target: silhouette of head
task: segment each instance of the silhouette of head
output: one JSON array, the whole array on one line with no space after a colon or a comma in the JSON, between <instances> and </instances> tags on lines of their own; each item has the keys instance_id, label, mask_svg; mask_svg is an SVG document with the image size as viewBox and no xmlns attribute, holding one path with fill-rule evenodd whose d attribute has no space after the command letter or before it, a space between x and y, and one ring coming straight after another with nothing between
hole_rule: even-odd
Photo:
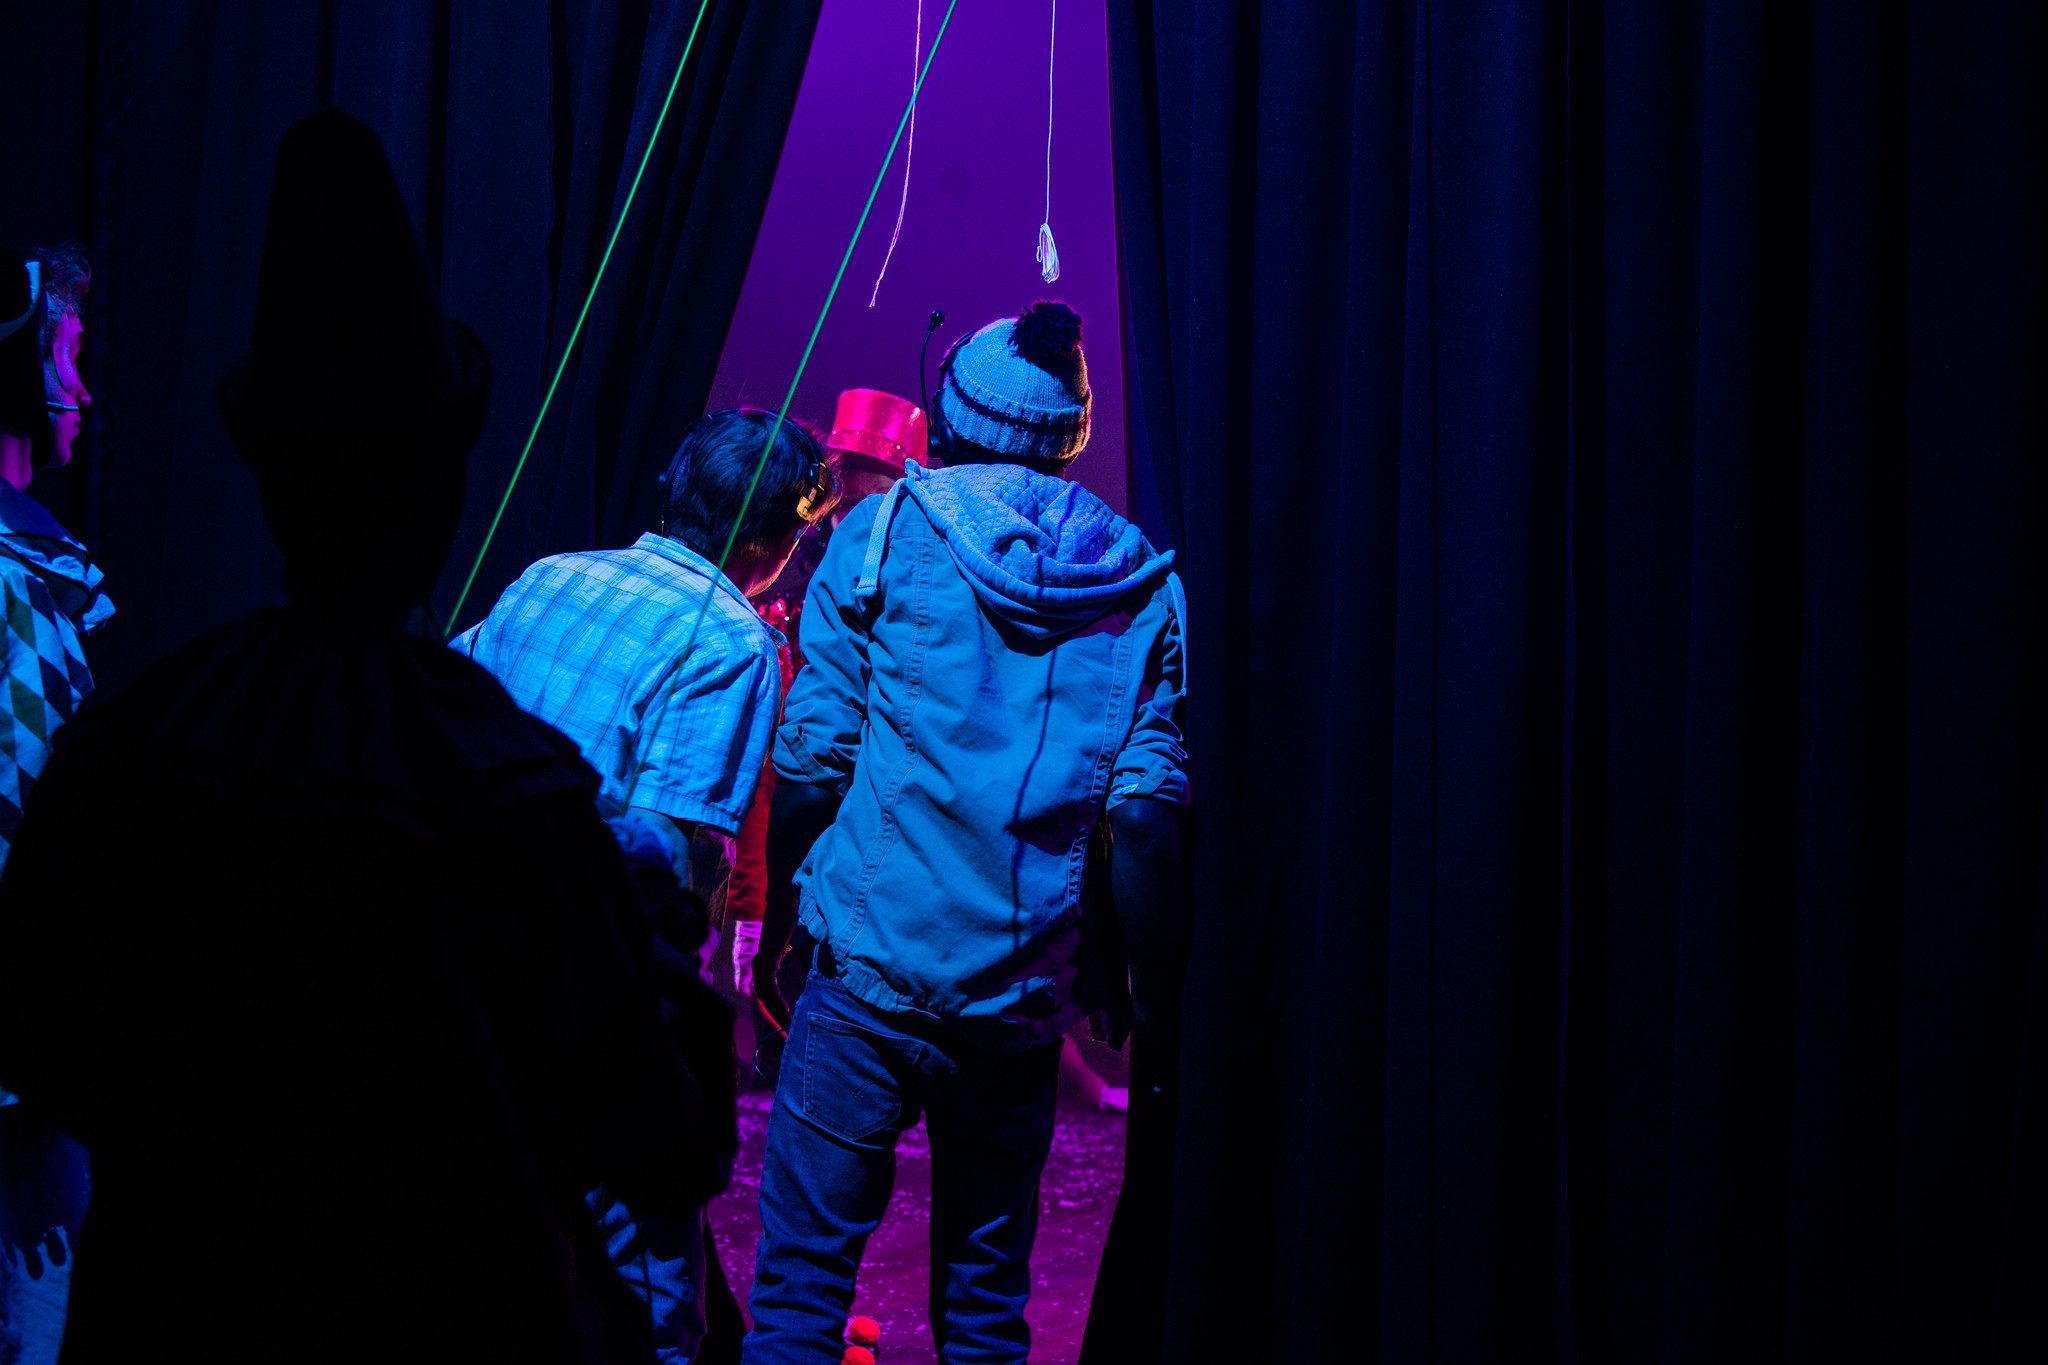
<instances>
[{"instance_id":1,"label":"silhouette of head","mask_svg":"<svg viewBox=\"0 0 2048 1365\"><path fill-rule=\"evenodd\" d=\"M405 607L424 598L446 557L462 504L466 454L481 433L489 391L489 356L470 329L445 315L382 145L368 126L336 109L297 122L281 144L272 192L251 350L220 382L219 405L238 449L258 474L267 521L285 554L293 597L351 601L367 608Z\"/></svg>"}]
</instances>

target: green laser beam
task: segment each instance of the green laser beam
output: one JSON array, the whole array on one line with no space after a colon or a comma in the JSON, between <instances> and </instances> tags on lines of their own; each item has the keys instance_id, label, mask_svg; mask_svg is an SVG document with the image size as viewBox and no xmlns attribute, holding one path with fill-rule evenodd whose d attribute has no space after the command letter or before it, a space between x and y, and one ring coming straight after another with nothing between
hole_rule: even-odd
<instances>
[{"instance_id":1,"label":"green laser beam","mask_svg":"<svg viewBox=\"0 0 2048 1365\"><path fill-rule=\"evenodd\" d=\"M852 257L946 31L958 0L948 0L947 7L885 155L801 356L799 363L763 446L737 514L717 560L715 575L708 583L688 637L674 667L677 671L693 650L714 593L763 474L767 462ZM620 809L629 809L639 773L636 764ZM668 699L663 696L649 714L656 712Z\"/></svg>"},{"instance_id":2,"label":"green laser beam","mask_svg":"<svg viewBox=\"0 0 2048 1365\"><path fill-rule=\"evenodd\" d=\"M444 627L444 640L451 636L529 458L585 322L664 125L710 0L700 0L699 9L639 164L569 338L481 546Z\"/></svg>"}]
</instances>

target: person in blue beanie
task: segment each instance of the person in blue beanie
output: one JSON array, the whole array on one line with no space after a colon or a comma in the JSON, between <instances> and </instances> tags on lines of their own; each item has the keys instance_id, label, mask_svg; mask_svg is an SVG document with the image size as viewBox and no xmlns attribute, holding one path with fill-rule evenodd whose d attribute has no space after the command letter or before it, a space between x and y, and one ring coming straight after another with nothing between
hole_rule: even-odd
<instances>
[{"instance_id":1,"label":"person in blue beanie","mask_svg":"<svg viewBox=\"0 0 2048 1365\"><path fill-rule=\"evenodd\" d=\"M1181 814L1190 799L1182 715L1187 680L1183 599L1171 556L1063 472L1088 440L1091 400L1077 314L1044 301L957 342L941 366L931 437L936 470L911 461L902 480L847 515L810 584L800 629L804 659L776 737L769 908L762 952L773 963L796 917L818 943L812 973L792 1012L780 999L772 970L754 972L756 999L787 1028L761 1183L762 1233L744 1359L751 1365L837 1361L862 1251L890 1199L897 1137L924 1117L933 1160L931 1329L940 1362L997 1364L1027 1359L1029 1273L1063 1032L1088 1015L1119 1038L1134 1016L1139 1034L1172 1013Z\"/></svg>"}]
</instances>

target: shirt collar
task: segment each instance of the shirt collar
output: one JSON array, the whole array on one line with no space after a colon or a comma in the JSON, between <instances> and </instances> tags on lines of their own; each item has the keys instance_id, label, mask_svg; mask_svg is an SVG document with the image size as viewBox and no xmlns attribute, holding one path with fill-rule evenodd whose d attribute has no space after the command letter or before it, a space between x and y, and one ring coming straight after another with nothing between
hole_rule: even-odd
<instances>
[{"instance_id":1,"label":"shirt collar","mask_svg":"<svg viewBox=\"0 0 2048 1365\"><path fill-rule=\"evenodd\" d=\"M85 631L94 630L115 612L101 588L103 576L82 544L64 530L36 499L0 479L0 552L16 560L43 579L61 610Z\"/></svg>"},{"instance_id":2,"label":"shirt collar","mask_svg":"<svg viewBox=\"0 0 2048 1365\"><path fill-rule=\"evenodd\" d=\"M750 614L755 614L755 607L742 591L710 561L680 540L651 532L643 532L636 541L634 548L660 556L716 583L719 588Z\"/></svg>"}]
</instances>

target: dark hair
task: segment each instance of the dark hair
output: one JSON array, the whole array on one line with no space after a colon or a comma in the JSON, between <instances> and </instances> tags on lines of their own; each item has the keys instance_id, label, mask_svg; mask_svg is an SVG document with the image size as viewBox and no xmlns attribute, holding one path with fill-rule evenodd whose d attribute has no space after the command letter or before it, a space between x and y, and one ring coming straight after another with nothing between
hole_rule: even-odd
<instances>
[{"instance_id":1,"label":"dark hair","mask_svg":"<svg viewBox=\"0 0 2048 1365\"><path fill-rule=\"evenodd\" d=\"M665 531L708 558L717 559L732 531L777 416L773 411L742 407L708 413L686 435L664 475L663 508ZM735 549L763 548L774 544L801 524L796 510L814 466L825 460L818 438L798 421L783 419L733 543Z\"/></svg>"},{"instance_id":2,"label":"dark hair","mask_svg":"<svg viewBox=\"0 0 2048 1365\"><path fill-rule=\"evenodd\" d=\"M68 314L79 312L91 284L92 270L81 245L68 242L53 248L37 248L31 253L42 267L45 305L39 323L40 350L47 356L58 323Z\"/></svg>"}]
</instances>

